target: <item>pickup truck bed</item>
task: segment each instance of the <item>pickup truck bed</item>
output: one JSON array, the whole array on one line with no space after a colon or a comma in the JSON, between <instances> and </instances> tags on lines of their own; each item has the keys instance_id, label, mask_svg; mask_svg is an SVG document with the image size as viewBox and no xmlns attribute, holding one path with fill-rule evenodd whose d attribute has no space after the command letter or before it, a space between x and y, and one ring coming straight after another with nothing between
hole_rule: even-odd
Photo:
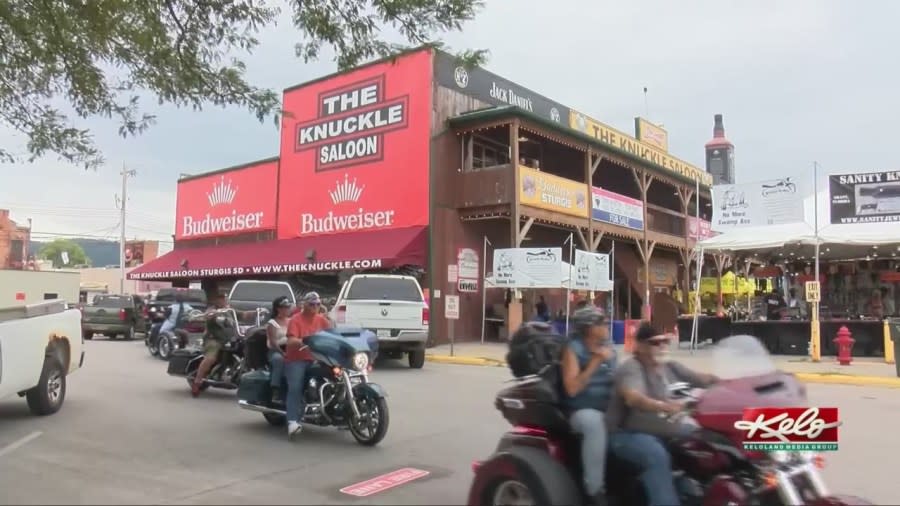
<instances>
[{"instance_id":1,"label":"pickup truck bed","mask_svg":"<svg viewBox=\"0 0 900 506\"><path fill-rule=\"evenodd\" d=\"M16 394L25 397L32 412L41 415L52 414L60 409L65 398L66 376L81 367L84 357L80 323L81 317L79 310L66 310L64 300L55 300L32 305L0 309L0 399Z\"/></svg>"}]
</instances>

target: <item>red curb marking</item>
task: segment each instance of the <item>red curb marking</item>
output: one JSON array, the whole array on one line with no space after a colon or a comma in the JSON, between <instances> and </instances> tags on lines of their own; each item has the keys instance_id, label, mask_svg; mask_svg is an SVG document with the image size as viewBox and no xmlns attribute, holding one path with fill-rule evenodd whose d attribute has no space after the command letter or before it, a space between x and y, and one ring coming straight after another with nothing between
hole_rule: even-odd
<instances>
[{"instance_id":1,"label":"red curb marking","mask_svg":"<svg viewBox=\"0 0 900 506\"><path fill-rule=\"evenodd\" d=\"M340 492L357 497L366 497L388 490L429 475L429 471L412 468L404 468L369 479L340 489Z\"/></svg>"}]
</instances>

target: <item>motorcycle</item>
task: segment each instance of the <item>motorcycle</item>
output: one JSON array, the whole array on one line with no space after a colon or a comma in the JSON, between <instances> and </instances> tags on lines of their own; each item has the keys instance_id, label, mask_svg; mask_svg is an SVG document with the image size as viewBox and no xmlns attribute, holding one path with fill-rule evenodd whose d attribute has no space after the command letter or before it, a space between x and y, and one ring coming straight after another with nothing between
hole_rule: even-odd
<instances>
[{"instance_id":1,"label":"motorcycle","mask_svg":"<svg viewBox=\"0 0 900 506\"><path fill-rule=\"evenodd\" d=\"M166 310L160 309L148 314L153 322L151 329L145 336L145 344L150 354L164 360L169 360L175 350L184 349L189 346L193 335L195 341L202 340L202 335L205 330L205 321L199 317L203 315L202 311L194 310L189 312L188 321L185 328L162 332L160 329L168 317L167 307Z\"/></svg>"},{"instance_id":2,"label":"motorcycle","mask_svg":"<svg viewBox=\"0 0 900 506\"><path fill-rule=\"evenodd\" d=\"M225 328L230 333L230 338L224 344L219 354L218 359L201 386L201 391L212 387L230 390L236 390L241 382L241 377L245 370L244 349L244 338L260 334L265 338L265 329L259 325L268 312L261 308L256 311L256 326L244 326L239 324L237 314L233 308L215 309L210 315L209 313L192 312L191 321L215 319L217 324ZM204 351L198 347L189 347L185 345L180 349L173 351L168 366L168 374L174 376L185 378L189 386L193 385L198 368L204 357Z\"/></svg>"},{"instance_id":3,"label":"motorcycle","mask_svg":"<svg viewBox=\"0 0 900 506\"><path fill-rule=\"evenodd\" d=\"M360 329L339 328L315 334L304 341L315 358L304 378L304 411L300 417L302 422L320 426L334 426L348 429L359 444L373 447L383 440L388 431L389 415L386 390L378 384L369 381L368 374L373 355L368 343L371 332ZM283 426L286 422L285 402L272 399L267 358L266 335L249 338L247 344L248 368L253 369L243 375L238 392L238 403L241 408L262 413L267 422L274 426ZM282 392L287 392L286 381L282 379Z\"/></svg>"},{"instance_id":4,"label":"motorcycle","mask_svg":"<svg viewBox=\"0 0 900 506\"><path fill-rule=\"evenodd\" d=\"M670 396L685 405L686 411L672 416L693 424L698 430L689 436L668 441L667 445L672 459L673 477L682 505L801 505L836 506L873 504L858 497L830 495L819 471L823 461L821 456L804 452L757 452L743 449L744 433L733 426L743 418L743 409L750 406L793 407L807 405L805 387L791 374L779 371L761 342L750 336L735 336L721 340L714 350L714 373L721 381L705 390L690 390L689 385L681 383L670 385ZM559 407L558 371L549 365L538 375L511 380L517 384L500 391L494 404L515 428L502 436L495 453L486 460L473 463L474 479L469 492L468 505L579 505L588 500L583 488L579 437L572 432L566 415ZM607 459L606 488L610 504L635 505L647 504L643 489L638 479L639 471L610 452Z\"/></svg>"}]
</instances>

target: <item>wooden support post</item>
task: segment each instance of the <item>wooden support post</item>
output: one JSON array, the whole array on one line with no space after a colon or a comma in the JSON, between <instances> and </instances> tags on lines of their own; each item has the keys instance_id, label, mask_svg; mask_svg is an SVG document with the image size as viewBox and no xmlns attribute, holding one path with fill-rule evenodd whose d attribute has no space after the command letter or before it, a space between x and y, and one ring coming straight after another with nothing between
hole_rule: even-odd
<instances>
[{"instance_id":1,"label":"wooden support post","mask_svg":"<svg viewBox=\"0 0 900 506\"><path fill-rule=\"evenodd\" d=\"M524 241L527 235L535 221L534 217L529 217L522 226L518 232L517 237L516 248L520 247L522 242Z\"/></svg>"},{"instance_id":2,"label":"wooden support post","mask_svg":"<svg viewBox=\"0 0 900 506\"><path fill-rule=\"evenodd\" d=\"M643 170L632 169L632 173L641 193L643 209L644 229L641 250L644 261L645 281L644 299L642 309L642 317L649 320L651 316L651 308L649 278L649 262L655 242L651 245L648 236L648 219L647 194L650 186L656 177Z\"/></svg>"},{"instance_id":3,"label":"wooden support post","mask_svg":"<svg viewBox=\"0 0 900 506\"><path fill-rule=\"evenodd\" d=\"M596 236L594 236L592 241L591 244L591 251L597 251L597 249L599 245L605 234L605 232L601 231L599 231Z\"/></svg>"},{"instance_id":4,"label":"wooden support post","mask_svg":"<svg viewBox=\"0 0 900 506\"><path fill-rule=\"evenodd\" d=\"M591 244L584 234L580 228L576 228L575 230L575 234L576 234L585 250L590 250Z\"/></svg>"},{"instance_id":5,"label":"wooden support post","mask_svg":"<svg viewBox=\"0 0 900 506\"><path fill-rule=\"evenodd\" d=\"M519 180L520 175L518 167L519 161L519 119L515 118L509 126L509 139L511 168L514 172L515 191L513 193L513 199L510 210L510 227L511 247L519 248L524 237L522 228L526 234L531 225L526 223L526 227L520 227L521 211L518 187L522 184ZM521 300L515 296L518 290L514 289L512 298L508 307L506 322L507 339L509 338L521 324L523 320L523 306Z\"/></svg>"}]
</instances>

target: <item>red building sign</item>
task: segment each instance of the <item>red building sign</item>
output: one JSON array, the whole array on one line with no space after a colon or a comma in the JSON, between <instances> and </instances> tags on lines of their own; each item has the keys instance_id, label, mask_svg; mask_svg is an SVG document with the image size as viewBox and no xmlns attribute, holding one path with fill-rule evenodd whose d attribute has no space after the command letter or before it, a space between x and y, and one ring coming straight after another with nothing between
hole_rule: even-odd
<instances>
[{"instance_id":1,"label":"red building sign","mask_svg":"<svg viewBox=\"0 0 900 506\"><path fill-rule=\"evenodd\" d=\"M178 183L176 207L176 240L229 235L276 229L276 206L278 161L273 159L234 169L215 173L207 176L185 180Z\"/></svg>"},{"instance_id":2,"label":"red building sign","mask_svg":"<svg viewBox=\"0 0 900 506\"><path fill-rule=\"evenodd\" d=\"M430 137L432 54L425 50L285 91L283 107L286 112L282 125L278 238L288 238L423 226L428 225L429 143Z\"/></svg>"}]
</instances>

